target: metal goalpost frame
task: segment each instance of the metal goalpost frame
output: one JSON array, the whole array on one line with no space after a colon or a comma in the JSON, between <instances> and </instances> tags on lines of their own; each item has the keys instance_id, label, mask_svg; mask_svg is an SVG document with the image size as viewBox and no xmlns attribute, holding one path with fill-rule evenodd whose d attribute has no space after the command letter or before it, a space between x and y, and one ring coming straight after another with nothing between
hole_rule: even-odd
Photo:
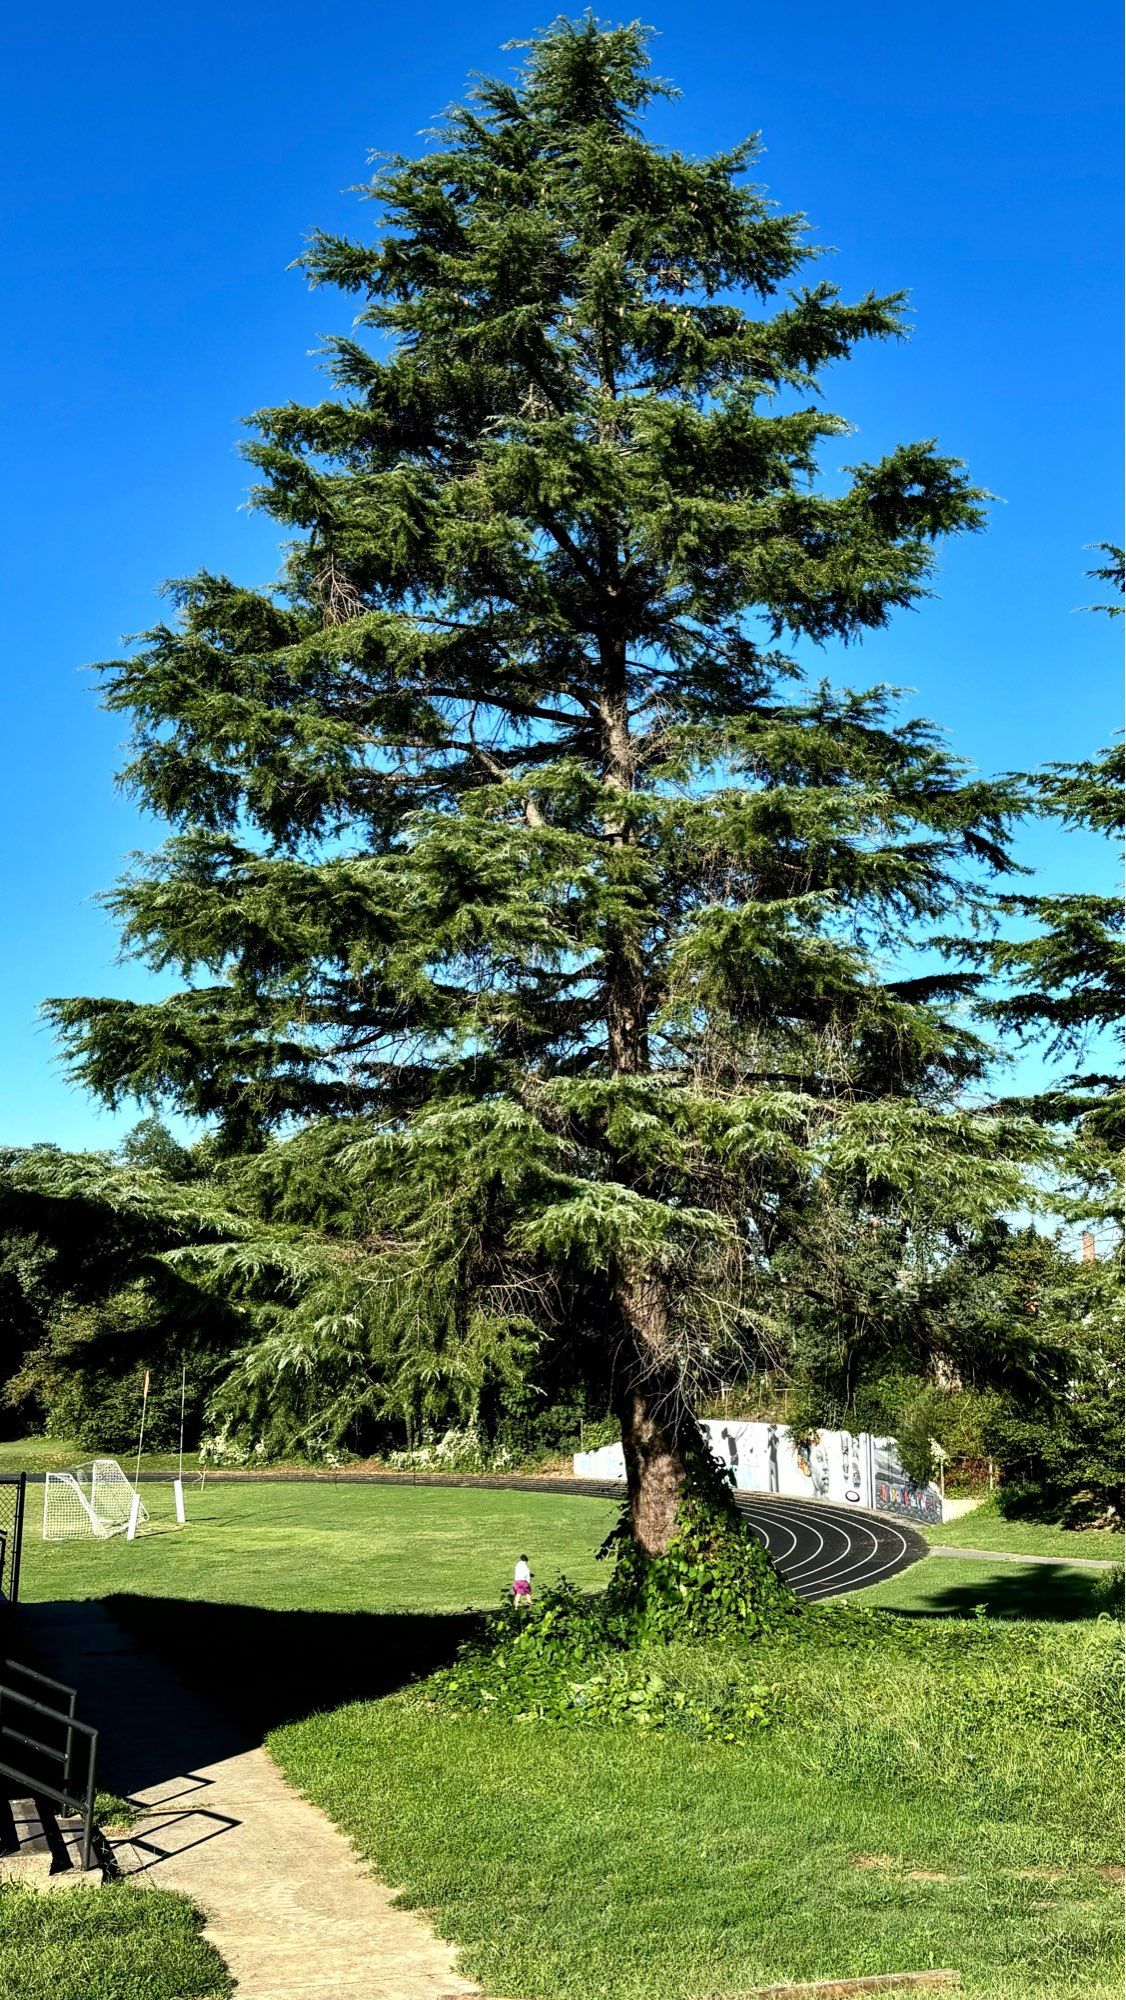
<instances>
[{"instance_id":1,"label":"metal goalpost frame","mask_svg":"<svg viewBox=\"0 0 1126 2000\"><path fill-rule=\"evenodd\" d=\"M106 1539L119 1532L127 1532L134 1508L140 1521L149 1518L136 1491L116 1460L103 1457L63 1471L49 1471L45 1474L42 1531L44 1541L88 1538Z\"/></svg>"}]
</instances>

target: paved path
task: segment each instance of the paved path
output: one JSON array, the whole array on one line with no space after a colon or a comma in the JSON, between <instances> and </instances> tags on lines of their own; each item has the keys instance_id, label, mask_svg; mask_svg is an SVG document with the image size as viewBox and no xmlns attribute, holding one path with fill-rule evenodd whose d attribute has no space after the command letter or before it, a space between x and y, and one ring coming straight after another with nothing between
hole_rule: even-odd
<instances>
[{"instance_id":1,"label":"paved path","mask_svg":"<svg viewBox=\"0 0 1126 2000\"><path fill-rule=\"evenodd\" d=\"M394 1909L391 1890L372 1877L334 1823L287 1785L271 1759L238 1723L177 1682L168 1670L137 1649L96 1601L23 1606L20 1621L47 1668L80 1688L80 1714L101 1729L101 1783L149 1809L131 1835L112 1842L120 1873L188 1894L206 1914L206 1933L238 1980L237 2000L428 2000L477 1990L455 1971L453 1953L415 1912ZM254 1662L230 1661L231 1673L254 1672Z\"/></svg>"}]
</instances>

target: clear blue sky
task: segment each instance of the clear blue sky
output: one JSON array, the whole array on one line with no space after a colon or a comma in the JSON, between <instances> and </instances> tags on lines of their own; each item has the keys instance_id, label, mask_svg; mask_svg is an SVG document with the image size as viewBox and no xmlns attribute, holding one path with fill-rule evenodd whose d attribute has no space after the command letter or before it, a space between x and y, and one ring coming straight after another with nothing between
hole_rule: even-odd
<instances>
[{"instance_id":1,"label":"clear blue sky","mask_svg":"<svg viewBox=\"0 0 1126 2000\"><path fill-rule=\"evenodd\" d=\"M124 853L157 837L113 787L121 723L98 712L84 663L107 656L152 617L156 584L204 564L261 584L276 570L270 525L242 510L248 473L236 454L240 417L260 405L319 391L310 349L349 319L349 302L309 293L288 265L311 226L365 229L371 218L347 193L373 148L407 149L473 70L507 64L498 47L550 18L528 0L461 6L196 0L194 7L63 4L14 10L3 45L9 158L5 312L6 456L3 841L2 1143L110 1144L137 1114L109 1117L65 1082L34 1009L45 994L152 991L140 969L116 966L114 932L93 899L118 874ZM1022 0L952 0L940 10L866 0L771 10L713 0L663 0L645 13L660 31L656 63L684 92L654 120L657 135L702 152L761 128L764 178L781 204L807 211L846 291L910 287L918 329L910 345L871 353L830 379L831 404L858 424L857 456L933 433L999 497L988 534L946 553L938 600L827 671L909 684L962 751L986 771L1086 753L1108 738L1119 715L1116 633L1107 621L1074 615L1087 599L1085 543L1119 536L1117 8ZM1089 842L1050 843L1039 833L1024 848L1047 887L1107 876L1107 860Z\"/></svg>"}]
</instances>

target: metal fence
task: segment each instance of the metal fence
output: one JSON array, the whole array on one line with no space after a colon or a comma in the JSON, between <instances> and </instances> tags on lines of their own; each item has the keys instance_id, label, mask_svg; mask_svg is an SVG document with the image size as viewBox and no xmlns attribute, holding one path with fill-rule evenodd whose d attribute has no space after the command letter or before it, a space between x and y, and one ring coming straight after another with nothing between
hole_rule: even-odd
<instances>
[{"instance_id":1,"label":"metal fence","mask_svg":"<svg viewBox=\"0 0 1126 2000\"><path fill-rule=\"evenodd\" d=\"M54 1698L45 1702L6 1681L0 1683L0 1779L26 1787L35 1798L45 1797L68 1812L82 1817L82 1869L88 1871L93 1865L93 1825L96 1784L98 1730L76 1717L77 1690L9 1658L4 1663L4 1674L29 1680ZM54 1737L55 1741L44 1741L41 1733L32 1734L9 1721L14 1706L18 1720L28 1720L29 1727ZM9 1745L15 1745L22 1764L6 1761ZM23 1760L32 1761L37 1767L30 1772L23 1768Z\"/></svg>"},{"instance_id":2,"label":"metal fence","mask_svg":"<svg viewBox=\"0 0 1126 2000\"><path fill-rule=\"evenodd\" d=\"M20 1565L26 1491L26 1474L0 1475L0 1600L16 1603L19 1595Z\"/></svg>"}]
</instances>

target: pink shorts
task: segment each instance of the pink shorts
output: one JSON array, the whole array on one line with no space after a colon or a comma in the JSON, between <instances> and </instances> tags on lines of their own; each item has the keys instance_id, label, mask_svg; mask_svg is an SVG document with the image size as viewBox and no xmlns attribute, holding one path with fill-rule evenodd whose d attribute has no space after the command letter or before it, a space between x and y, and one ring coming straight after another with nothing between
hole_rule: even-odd
<instances>
[{"instance_id":1,"label":"pink shorts","mask_svg":"<svg viewBox=\"0 0 1126 2000\"><path fill-rule=\"evenodd\" d=\"M515 1598L530 1598L531 1593L530 1584L528 1581L521 1579L515 1581L513 1585L513 1593Z\"/></svg>"}]
</instances>

